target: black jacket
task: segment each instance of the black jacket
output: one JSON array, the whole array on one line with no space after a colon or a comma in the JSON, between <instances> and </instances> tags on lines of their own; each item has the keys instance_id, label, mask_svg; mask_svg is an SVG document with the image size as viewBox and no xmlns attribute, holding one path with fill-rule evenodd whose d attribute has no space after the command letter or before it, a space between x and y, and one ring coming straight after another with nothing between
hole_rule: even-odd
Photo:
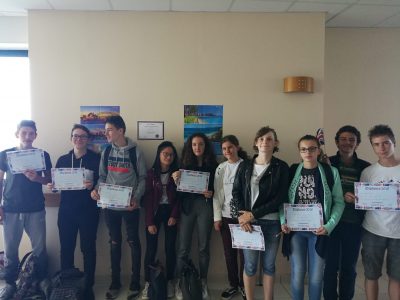
<instances>
[{"instance_id":1,"label":"black jacket","mask_svg":"<svg viewBox=\"0 0 400 300\"><path fill-rule=\"evenodd\" d=\"M233 198L231 203L232 209L232 217L237 218L239 210L251 211L255 219L261 218L267 214L278 212L281 205L285 202L287 202L288 194L288 187L289 167L285 162L273 156L271 160L270 164L264 174L261 178L259 184L259 194L252 208L251 205L251 179L253 172L255 157L249 161L243 161L238 168L233 186L232 194Z\"/></svg>"}]
</instances>

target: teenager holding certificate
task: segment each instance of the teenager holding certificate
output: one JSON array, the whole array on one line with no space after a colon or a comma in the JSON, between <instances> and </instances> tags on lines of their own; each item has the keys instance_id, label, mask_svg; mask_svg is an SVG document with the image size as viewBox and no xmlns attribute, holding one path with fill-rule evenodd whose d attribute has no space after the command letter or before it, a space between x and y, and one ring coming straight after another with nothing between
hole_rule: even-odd
<instances>
[{"instance_id":1,"label":"teenager holding certificate","mask_svg":"<svg viewBox=\"0 0 400 300\"><path fill-rule=\"evenodd\" d=\"M213 223L213 208L212 203L214 175L217 164L215 156L213 151L212 144L206 135L202 133L195 133L187 139L182 152L181 165L182 169L209 173L209 182L208 189L201 193L180 192L178 193L182 208L180 224L177 269L178 276L180 276L184 265L189 257L192 240L193 232L197 223L198 239L200 276L202 281L202 293L203 299L209 299L209 294L207 284L207 279L210 256L209 251L209 245ZM180 286L180 281L176 286L176 298L179 300L183 298ZM174 180L178 185L181 175L178 171L173 173Z\"/></svg>"},{"instance_id":2,"label":"teenager holding certificate","mask_svg":"<svg viewBox=\"0 0 400 300\"><path fill-rule=\"evenodd\" d=\"M354 296L356 276L356 266L359 255L361 243L361 235L362 229L361 224L363 220L365 211L355 209L354 182L359 182L360 177L363 170L371 164L359 158L355 152L361 142L361 134L354 126L347 125L340 128L337 132L335 137L335 141L338 151L336 155L329 157L329 162L338 169L341 180L345 203L345 207L340 221L330 235L324 275L324 283L323 292L325 300L337 300L338 298L342 300L351 300Z\"/></svg>"},{"instance_id":3,"label":"teenager holding certificate","mask_svg":"<svg viewBox=\"0 0 400 300\"><path fill-rule=\"evenodd\" d=\"M58 224L61 252L60 256L61 260L61 269L66 270L74 267L74 256L78 231L80 238L80 246L83 257L84 272L86 276L86 282L85 299L94 299L93 289L96 263L96 239L99 216L99 210L95 202L91 199L90 192L97 183L100 155L86 148L87 147L90 135L90 131L83 125L75 124L71 131L71 140L73 149L59 158L56 164L56 168L79 168L84 169L86 174L90 173L92 178L86 178L84 184L86 189L78 190L61 190L61 201L58 216ZM51 183L47 185L51 190L54 184Z\"/></svg>"},{"instance_id":4,"label":"teenager holding certificate","mask_svg":"<svg viewBox=\"0 0 400 300\"><path fill-rule=\"evenodd\" d=\"M127 234L127 239L130 249L132 267L132 271L127 300L136 298L140 293L141 250L139 235L140 200L144 193L145 187L145 179L147 171L143 154L135 143L130 139L125 136L126 126L124 120L119 116L111 116L106 119L105 129L105 133L107 140L111 145L104 149L101 155L98 184L91 194L92 198L97 201L101 200L98 190L99 185L103 183L107 184L113 189L118 190L120 186L132 188L132 195L126 208L121 208L112 206L104 209L105 215L105 219L109 232L110 240L111 272L111 284L106 294L106 299L117 299L121 287L120 268L121 257L122 235L121 230L122 220L124 220ZM121 195L119 192L115 195Z\"/></svg>"},{"instance_id":5,"label":"teenager holding certificate","mask_svg":"<svg viewBox=\"0 0 400 300\"><path fill-rule=\"evenodd\" d=\"M174 287L172 281L174 277L176 261L176 249L177 223L180 213L179 203L176 196L176 186L172 178L171 174L178 169L178 161L177 152L173 144L168 141L164 141L158 146L156 156L152 168L147 172L145 193L144 198L144 205L146 212L145 222L146 224L146 251L144 265L145 263L145 286L142 292L142 299L150 299L148 294L150 278L150 270L148 266L154 262L157 252L159 231L160 232L162 224L164 228L165 238L166 275L167 279L167 292L168 298L174 297L175 293Z\"/></svg>"},{"instance_id":6,"label":"teenager holding certificate","mask_svg":"<svg viewBox=\"0 0 400 300\"><path fill-rule=\"evenodd\" d=\"M244 160L248 159L247 153L241 149L238 139L233 135L228 135L223 137L221 142L222 152L224 156L227 160L218 166L215 173L214 186L215 191L213 199L214 215L214 226L215 230L220 232L222 238L227 269L228 273L228 278L230 286L222 292L221 299L227 300L232 298L235 294L240 293L244 296L243 277L243 266L244 260L242 251L232 247L232 241L229 224L237 224L237 220L232 218L230 206L232 198L232 190L236 172L240 163ZM238 256L239 258L239 267L238 264Z\"/></svg>"},{"instance_id":7,"label":"teenager holding certificate","mask_svg":"<svg viewBox=\"0 0 400 300\"><path fill-rule=\"evenodd\" d=\"M294 300L304 300L304 281L305 273L308 272L308 294L310 300L317 300L321 299L324 268L327 244L326 235L330 234L340 220L344 207L343 194L339 174L336 168L326 165L325 167L318 162L318 157L320 154L320 145L317 138L310 135L301 137L298 143L299 152L302 159L302 163L291 166L290 172L293 176L289 187L288 200L290 204L316 205L318 204L322 205L323 217L323 225L313 232L307 231L300 231L292 232L290 236L285 237L285 241L289 237L288 243L284 242L283 251L285 255L289 255L291 266L291 292ZM283 210L281 216L282 231L288 235L290 232L290 228L286 226ZM329 174L325 174L325 168L330 168L330 170L326 169ZM331 175L333 183L328 182Z\"/></svg>"},{"instance_id":8,"label":"teenager holding certificate","mask_svg":"<svg viewBox=\"0 0 400 300\"><path fill-rule=\"evenodd\" d=\"M377 300L379 289L379 278L382 274L382 267L386 252L386 268L389 279L389 284L388 288L390 300L400 300L400 211L367 210L362 226L364 230L362 234L362 251L361 251L365 274L365 286L366 296L368 300ZM371 183L392 184L400 184L400 160L395 153L396 140L392 129L386 125L377 125L369 130L369 139L374 152L379 160L364 170L361 175L361 182Z\"/></svg>"},{"instance_id":9,"label":"teenager holding certificate","mask_svg":"<svg viewBox=\"0 0 400 300\"><path fill-rule=\"evenodd\" d=\"M19 141L19 146L0 152L0 199L2 199L2 204L0 207L0 222L3 222L3 233L5 252L5 262L4 277L6 284L0 292L0 299L12 299L16 289L15 281L17 280L19 263L18 250L24 230L26 232L31 242L33 254L36 264L37 279L41 280L45 278L47 273L46 230L44 194L41 187L51 181L51 161L48 153L44 151L45 165L45 171L25 170L23 173L13 174L7 160L7 152L12 151L23 151L35 149L33 143L37 136L37 131L35 122L30 120L23 120L18 124L16 135ZM6 178L3 191L3 180L6 173Z\"/></svg>"},{"instance_id":10,"label":"teenager holding certificate","mask_svg":"<svg viewBox=\"0 0 400 300\"><path fill-rule=\"evenodd\" d=\"M239 166L233 186L232 195L232 216L238 217L239 224L243 230L252 232L252 225L259 225L264 235L265 248L264 252L246 249L243 250L245 260L243 277L246 296L248 300L253 300L256 280L257 267L259 263L259 255L263 255L263 279L264 299L273 299L274 280L276 255L278 250L280 237L279 207L287 200L288 176L288 165L283 161L273 156L273 153L277 152L279 143L275 129L266 126L259 129L256 134L254 141L254 149L259 153L251 160L242 162Z\"/></svg>"}]
</instances>

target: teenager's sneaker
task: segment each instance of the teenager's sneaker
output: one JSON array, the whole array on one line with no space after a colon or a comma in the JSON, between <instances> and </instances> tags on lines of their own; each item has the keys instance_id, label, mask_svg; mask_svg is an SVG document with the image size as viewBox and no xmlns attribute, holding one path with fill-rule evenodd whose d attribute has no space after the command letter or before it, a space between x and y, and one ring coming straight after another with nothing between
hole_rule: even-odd
<instances>
[{"instance_id":1,"label":"teenager's sneaker","mask_svg":"<svg viewBox=\"0 0 400 300\"><path fill-rule=\"evenodd\" d=\"M149 299L149 294L148 296L149 288L149 282L145 282L145 285L143 291L142 289L142 294L141 299L143 300L145 300Z\"/></svg>"},{"instance_id":2,"label":"teenager's sneaker","mask_svg":"<svg viewBox=\"0 0 400 300\"><path fill-rule=\"evenodd\" d=\"M173 281L171 280L170 279L167 283L167 297L169 298L173 298L175 295L175 288L173 284Z\"/></svg>"},{"instance_id":3,"label":"teenager's sneaker","mask_svg":"<svg viewBox=\"0 0 400 300\"><path fill-rule=\"evenodd\" d=\"M202 299L204 300L208 300L210 299L209 294L207 283L205 279L202 279Z\"/></svg>"},{"instance_id":4,"label":"teenager's sneaker","mask_svg":"<svg viewBox=\"0 0 400 300\"><path fill-rule=\"evenodd\" d=\"M16 290L16 288L15 286L10 284L6 284L0 291L0 300L5 300L12 299Z\"/></svg>"},{"instance_id":5,"label":"teenager's sneaker","mask_svg":"<svg viewBox=\"0 0 400 300\"><path fill-rule=\"evenodd\" d=\"M222 292L221 297L221 299L226 300L227 300L231 299L234 295L238 293L238 288L232 287L230 287L226 289Z\"/></svg>"},{"instance_id":6,"label":"teenager's sneaker","mask_svg":"<svg viewBox=\"0 0 400 300\"><path fill-rule=\"evenodd\" d=\"M180 287L180 281L178 280L175 286L175 298L178 300L183 300L183 296L182 291Z\"/></svg>"},{"instance_id":7,"label":"teenager's sneaker","mask_svg":"<svg viewBox=\"0 0 400 300\"><path fill-rule=\"evenodd\" d=\"M243 300L246 300L247 299L246 296L244 287L239 287L239 292L241 295Z\"/></svg>"},{"instance_id":8,"label":"teenager's sneaker","mask_svg":"<svg viewBox=\"0 0 400 300\"><path fill-rule=\"evenodd\" d=\"M136 299L139 295L140 294L140 290L139 289L135 289L133 290L129 289L127 296L127 300L132 300Z\"/></svg>"},{"instance_id":9,"label":"teenager's sneaker","mask_svg":"<svg viewBox=\"0 0 400 300\"><path fill-rule=\"evenodd\" d=\"M116 299L118 296L120 292L121 284L119 283L111 283L111 284L107 292L106 293L106 299L110 300L112 299Z\"/></svg>"}]
</instances>

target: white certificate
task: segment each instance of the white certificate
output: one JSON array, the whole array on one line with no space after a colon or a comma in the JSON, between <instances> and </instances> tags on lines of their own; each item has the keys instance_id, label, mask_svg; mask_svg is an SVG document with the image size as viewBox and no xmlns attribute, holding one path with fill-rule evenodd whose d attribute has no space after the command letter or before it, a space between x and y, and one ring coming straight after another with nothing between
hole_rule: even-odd
<instances>
[{"instance_id":1,"label":"white certificate","mask_svg":"<svg viewBox=\"0 0 400 300\"><path fill-rule=\"evenodd\" d=\"M6 152L8 164L10 168L11 173L15 174L19 174L24 172L27 170L42 171L46 169L44 154L44 151L41 149L30 149L26 150L22 150L12 151Z\"/></svg>"},{"instance_id":2,"label":"white certificate","mask_svg":"<svg viewBox=\"0 0 400 300\"><path fill-rule=\"evenodd\" d=\"M100 183L98 192L100 196L100 200L98 202L98 206L104 208L126 208L130 206L130 202L132 193L132 187L121 186L117 185L113 185L104 183Z\"/></svg>"},{"instance_id":3,"label":"white certificate","mask_svg":"<svg viewBox=\"0 0 400 300\"><path fill-rule=\"evenodd\" d=\"M232 242L232 248L247 249L265 251L264 237L260 226L256 225L252 226L253 230L252 232L246 232L242 230L239 224L229 224L231 234Z\"/></svg>"},{"instance_id":4,"label":"white certificate","mask_svg":"<svg viewBox=\"0 0 400 300\"><path fill-rule=\"evenodd\" d=\"M178 191L193 193L199 193L201 194L208 190L208 184L210 173L208 172L201 172L197 171L185 170L181 169L180 172L181 176L177 188Z\"/></svg>"},{"instance_id":5,"label":"white certificate","mask_svg":"<svg viewBox=\"0 0 400 300\"><path fill-rule=\"evenodd\" d=\"M85 177L85 168L52 168L51 171L53 188L57 190L82 190L86 188L84 183Z\"/></svg>"},{"instance_id":6,"label":"white certificate","mask_svg":"<svg viewBox=\"0 0 400 300\"><path fill-rule=\"evenodd\" d=\"M137 125L138 131L138 139L157 140L163 140L164 138L164 122L158 122L142 121L138 121L138 127Z\"/></svg>"},{"instance_id":7,"label":"white certificate","mask_svg":"<svg viewBox=\"0 0 400 300\"><path fill-rule=\"evenodd\" d=\"M285 224L293 231L315 231L323 225L323 217L322 208L321 204L291 204L285 203L284 206Z\"/></svg>"},{"instance_id":8,"label":"white certificate","mask_svg":"<svg viewBox=\"0 0 400 300\"><path fill-rule=\"evenodd\" d=\"M393 183L386 184L382 183L373 183L355 182L355 194L356 198L355 207L356 209L367 210L394 210L392 211L400 210L400 185Z\"/></svg>"}]
</instances>

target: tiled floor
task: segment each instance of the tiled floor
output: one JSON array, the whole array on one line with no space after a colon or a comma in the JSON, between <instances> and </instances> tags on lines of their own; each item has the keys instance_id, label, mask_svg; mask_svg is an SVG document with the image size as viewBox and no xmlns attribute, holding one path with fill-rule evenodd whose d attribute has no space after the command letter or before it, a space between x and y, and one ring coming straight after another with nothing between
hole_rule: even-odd
<instances>
[{"instance_id":1,"label":"tiled floor","mask_svg":"<svg viewBox=\"0 0 400 300\"><path fill-rule=\"evenodd\" d=\"M290 275L281 275L276 280L274 294L274 300L287 300L291 299L290 288ZM226 279L222 278L212 278L214 279L209 281L209 287L211 294L211 299L214 300L220 299L220 294L226 287ZM364 291L364 277L361 262L359 262L358 269L358 275L356 283L356 292L354 300L364 300L366 299ZM107 278L103 277L96 279L96 299L103 299L109 283ZM388 280L386 275L383 275L379 283L380 289L379 300L384 300L389 299L387 292L387 288ZM263 292L261 286L256 286L256 299L259 300L263 299ZM118 299L126 299L127 291L128 277L126 280L125 289L123 289ZM242 298L238 295L231 299L238 300ZM308 299L306 291L305 299ZM308 290L306 286L304 290Z\"/></svg>"}]
</instances>

